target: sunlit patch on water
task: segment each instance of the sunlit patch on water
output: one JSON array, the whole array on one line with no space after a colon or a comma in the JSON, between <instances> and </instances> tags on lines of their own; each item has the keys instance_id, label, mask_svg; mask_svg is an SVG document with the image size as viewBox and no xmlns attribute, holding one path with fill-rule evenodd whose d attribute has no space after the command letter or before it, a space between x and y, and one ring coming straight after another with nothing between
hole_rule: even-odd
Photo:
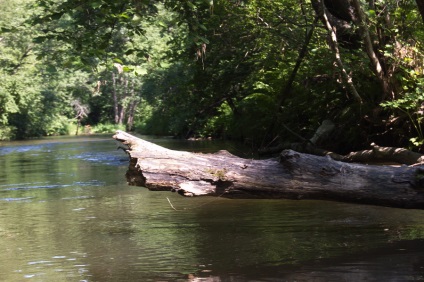
<instances>
[{"instance_id":1,"label":"sunlit patch on water","mask_svg":"<svg viewBox=\"0 0 424 282\"><path fill-rule=\"evenodd\" d=\"M32 261L28 262L28 266L29 265L44 264L51 265L52 261L44 260L40 260L42 261Z\"/></svg>"}]
</instances>

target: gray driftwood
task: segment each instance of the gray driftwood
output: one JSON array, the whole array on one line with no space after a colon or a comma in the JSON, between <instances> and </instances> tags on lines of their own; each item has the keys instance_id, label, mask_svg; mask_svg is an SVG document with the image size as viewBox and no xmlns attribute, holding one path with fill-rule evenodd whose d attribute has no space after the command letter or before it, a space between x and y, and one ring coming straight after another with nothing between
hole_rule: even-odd
<instances>
[{"instance_id":1,"label":"gray driftwood","mask_svg":"<svg viewBox=\"0 0 424 282\"><path fill-rule=\"evenodd\" d=\"M130 157L130 162L126 177L129 184L146 187L151 190L174 191L186 196L212 195L233 198L273 198L333 200L405 208L424 209L424 166L394 166L368 165L335 161L331 158L300 153L292 150L284 150L278 158L262 160L245 159L237 157L225 151L221 151L214 154L202 154L170 150L138 138L122 131L117 131L113 138L119 142L121 147L127 151Z\"/></svg>"}]
</instances>

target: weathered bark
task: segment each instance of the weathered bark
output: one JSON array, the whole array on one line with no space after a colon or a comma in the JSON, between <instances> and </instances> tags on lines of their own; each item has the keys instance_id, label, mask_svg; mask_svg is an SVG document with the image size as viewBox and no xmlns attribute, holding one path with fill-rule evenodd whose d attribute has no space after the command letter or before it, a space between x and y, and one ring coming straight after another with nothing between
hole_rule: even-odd
<instances>
[{"instance_id":1,"label":"weathered bark","mask_svg":"<svg viewBox=\"0 0 424 282\"><path fill-rule=\"evenodd\" d=\"M343 157L343 161L358 162L369 162L372 160L379 162L395 162L401 164L418 166L420 165L424 165L424 156L421 154L407 150L402 148L390 147L381 147L373 143L371 145L372 148L369 150L365 150L351 153Z\"/></svg>"},{"instance_id":2,"label":"weathered bark","mask_svg":"<svg viewBox=\"0 0 424 282\"><path fill-rule=\"evenodd\" d=\"M283 151L279 158L262 160L243 159L235 156L225 151L221 151L215 154L201 154L170 150L138 138L122 131L117 131L113 138L121 142L130 157L130 164L126 175L129 185L143 186L151 190L164 190L175 191L185 196L208 195L232 198L277 198L300 199L317 199L332 200L406 208L424 209L424 166L401 166L400 167L353 164L335 161L328 157L322 157L300 153L290 150Z\"/></svg>"}]
</instances>

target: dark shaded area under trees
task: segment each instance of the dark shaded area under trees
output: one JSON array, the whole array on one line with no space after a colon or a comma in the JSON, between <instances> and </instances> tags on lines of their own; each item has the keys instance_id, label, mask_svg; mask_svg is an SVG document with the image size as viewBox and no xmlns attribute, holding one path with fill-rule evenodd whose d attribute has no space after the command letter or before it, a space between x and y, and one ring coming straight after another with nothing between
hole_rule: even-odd
<instances>
[{"instance_id":1,"label":"dark shaded area under trees","mask_svg":"<svg viewBox=\"0 0 424 282\"><path fill-rule=\"evenodd\" d=\"M358 150L369 149L372 143L382 146L406 147L422 153L424 138L422 127L424 110L423 1L392 0L388 1L326 0L236 1L175 0L153 1L70 0L62 1L14 0L0 7L0 69L3 79L0 83L0 138L5 139L69 133L69 124L115 124L143 134L171 135L184 138L212 137L240 140L269 152L269 148L286 148L295 145L297 150L308 150L312 147L343 154ZM309 142L326 119L335 125L321 137ZM75 122L74 101L91 111Z\"/></svg>"}]
</instances>

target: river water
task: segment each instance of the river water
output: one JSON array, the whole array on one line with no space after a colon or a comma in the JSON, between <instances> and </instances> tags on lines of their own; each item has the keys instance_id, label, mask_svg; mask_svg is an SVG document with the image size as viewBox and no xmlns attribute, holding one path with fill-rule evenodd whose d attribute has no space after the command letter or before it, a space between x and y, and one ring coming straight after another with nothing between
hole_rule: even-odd
<instances>
[{"instance_id":1,"label":"river water","mask_svg":"<svg viewBox=\"0 0 424 282\"><path fill-rule=\"evenodd\" d=\"M151 192L141 187L127 186L124 176L128 165L127 156L119 150L109 135L53 138L21 142L0 143L0 281L253 281L413 281L424 280L424 211L399 209L321 201L263 200L234 200L208 197L186 198L170 192ZM239 148L227 143L178 141L167 139L153 139L152 141L168 148L196 151L213 151L228 147L232 149Z\"/></svg>"}]
</instances>

